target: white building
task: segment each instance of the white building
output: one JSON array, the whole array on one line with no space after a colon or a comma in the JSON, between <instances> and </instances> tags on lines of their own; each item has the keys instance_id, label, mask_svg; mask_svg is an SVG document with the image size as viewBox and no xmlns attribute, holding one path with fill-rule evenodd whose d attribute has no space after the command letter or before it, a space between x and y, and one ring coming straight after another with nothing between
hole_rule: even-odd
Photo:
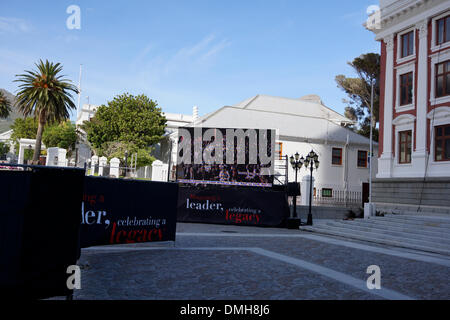
<instances>
[{"instance_id":1,"label":"white building","mask_svg":"<svg viewBox=\"0 0 450 320\"><path fill-rule=\"evenodd\" d=\"M318 96L312 95L297 99L284 98L265 95L258 95L232 106L226 106L199 118L187 126L227 128L276 129L278 155L293 155L297 152L304 157L313 149L319 156L320 166L318 172L314 172L316 191L327 194L338 191L352 191L361 192L362 184L369 181L369 139L362 136L342 126L352 121L325 106ZM176 153L175 140L173 138L172 163L176 163ZM303 168L299 173L299 182L310 172ZM295 175L293 169L289 165L289 181L293 182ZM373 174L377 171L376 160L373 165ZM374 142L374 153L377 154L377 144Z\"/></svg>"},{"instance_id":2,"label":"white building","mask_svg":"<svg viewBox=\"0 0 450 320\"><path fill-rule=\"evenodd\" d=\"M15 160L14 145L10 139L13 132L12 128L11 130L10 130L0 133L0 142L1 142L10 146L9 151L6 155L5 160L9 159L10 160Z\"/></svg>"},{"instance_id":3,"label":"white building","mask_svg":"<svg viewBox=\"0 0 450 320\"><path fill-rule=\"evenodd\" d=\"M78 127L83 124L84 121L88 121L94 116L96 112L99 107L98 105L86 104L84 104L81 109L82 110L78 110L77 118L76 122L76 126Z\"/></svg>"},{"instance_id":4,"label":"white building","mask_svg":"<svg viewBox=\"0 0 450 320\"><path fill-rule=\"evenodd\" d=\"M92 155L92 152L87 141L85 136L85 132L81 129L81 125L86 121L89 121L95 114L99 106L90 104L84 104L80 110L78 110L76 125L77 129L81 132L81 140L77 144L75 149L76 167L83 167L90 159Z\"/></svg>"}]
</instances>

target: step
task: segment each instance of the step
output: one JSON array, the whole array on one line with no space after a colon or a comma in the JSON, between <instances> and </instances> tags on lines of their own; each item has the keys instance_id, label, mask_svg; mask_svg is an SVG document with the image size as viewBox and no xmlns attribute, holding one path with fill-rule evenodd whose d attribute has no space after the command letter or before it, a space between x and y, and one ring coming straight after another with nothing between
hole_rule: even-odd
<instances>
[{"instance_id":1,"label":"step","mask_svg":"<svg viewBox=\"0 0 450 320\"><path fill-rule=\"evenodd\" d=\"M374 237L363 236L354 234L350 234L333 230L330 230L326 228L308 227L303 226L299 229L301 230L316 233L336 236L363 241L370 242L392 246L411 249L428 252L440 254L450 256L450 250L437 248L424 245L417 245L403 242L395 240L382 239Z\"/></svg>"},{"instance_id":2,"label":"step","mask_svg":"<svg viewBox=\"0 0 450 320\"><path fill-rule=\"evenodd\" d=\"M446 207L436 206L421 206L418 212L418 205L412 205L393 203L382 203L374 201L375 202L377 211L384 212L396 212L393 214L422 215L437 215L449 217L450 215L450 208Z\"/></svg>"},{"instance_id":3,"label":"step","mask_svg":"<svg viewBox=\"0 0 450 320\"><path fill-rule=\"evenodd\" d=\"M439 248L445 250L450 250L450 246L440 243L432 242L434 241L418 240L413 238L401 236L387 235L375 232L366 232L362 231L350 230L344 227L338 227L334 226L334 227L324 225L320 225L316 227L318 228L325 229L341 232L345 234L358 235L372 238L387 239L399 242L403 242L407 241L409 244L420 245Z\"/></svg>"},{"instance_id":4,"label":"step","mask_svg":"<svg viewBox=\"0 0 450 320\"><path fill-rule=\"evenodd\" d=\"M419 228L432 228L446 230L450 230L450 224L439 222L427 221L421 220L405 219L389 218L385 216L386 217L369 217L368 221L375 221L379 223L388 224L407 225L411 226L415 226Z\"/></svg>"},{"instance_id":5,"label":"step","mask_svg":"<svg viewBox=\"0 0 450 320\"><path fill-rule=\"evenodd\" d=\"M327 222L326 225L333 227L335 226L363 232L376 232L385 235L389 235L398 236L406 238L410 238L414 240L421 240L431 242L436 241L440 243L448 245L450 248L450 238L441 236L439 234L431 233L424 234L419 232L416 230L398 230L399 228L388 227L366 224L354 221L342 222L344 221L335 221L333 222Z\"/></svg>"},{"instance_id":6,"label":"step","mask_svg":"<svg viewBox=\"0 0 450 320\"><path fill-rule=\"evenodd\" d=\"M432 233L439 237L445 238L449 238L449 228L435 227L419 225L412 225L400 222L394 221L378 220L372 219L368 219L357 221L360 219L352 221L356 221L356 224L362 224L376 228L382 229L389 230L389 228L394 228L398 231L399 229L407 231L413 231L419 234L424 233Z\"/></svg>"},{"instance_id":7,"label":"step","mask_svg":"<svg viewBox=\"0 0 450 320\"><path fill-rule=\"evenodd\" d=\"M402 214L389 214L384 216L384 218L390 219L405 220L414 221L418 221L435 222L445 224L450 224L450 216L442 216L430 215L422 215Z\"/></svg>"},{"instance_id":8,"label":"step","mask_svg":"<svg viewBox=\"0 0 450 320\"><path fill-rule=\"evenodd\" d=\"M350 225L355 226L368 227L381 230L402 232L433 237L438 237L436 238L450 240L450 229L434 228L418 228L415 226L408 225L388 224L377 223L372 220L354 219L356 220L350 221L337 220L336 222L347 223Z\"/></svg>"}]
</instances>

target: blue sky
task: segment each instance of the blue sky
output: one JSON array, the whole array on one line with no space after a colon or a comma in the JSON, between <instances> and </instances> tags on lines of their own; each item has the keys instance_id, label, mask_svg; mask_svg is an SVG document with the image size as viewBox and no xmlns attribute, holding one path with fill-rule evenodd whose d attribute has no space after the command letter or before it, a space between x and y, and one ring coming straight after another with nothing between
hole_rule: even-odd
<instances>
[{"instance_id":1,"label":"blue sky","mask_svg":"<svg viewBox=\"0 0 450 320\"><path fill-rule=\"evenodd\" d=\"M366 9L373 4L378 4L378 0L315 1L285 0L231 0L137 1L129 0L101 1L1 1L0 9L0 87L14 93L18 84L13 82L15 74L34 68L34 63L41 58L63 63L65 75L78 85L79 64L83 64L81 103L86 103L88 95L91 104L104 104L118 94L126 92L137 94L143 93L155 100L165 112L191 114L193 105L197 105L201 115L226 105L232 105L257 94L264 94L294 98L310 94L319 94L326 105L343 114L345 105L341 102L345 95L336 85L334 79L337 74L354 75L347 62L363 53L379 51L379 45L374 39L374 35L361 25L367 19ZM65 12L69 5L78 5L81 10L81 30L68 30L66 20L71 15Z\"/></svg>"}]
</instances>

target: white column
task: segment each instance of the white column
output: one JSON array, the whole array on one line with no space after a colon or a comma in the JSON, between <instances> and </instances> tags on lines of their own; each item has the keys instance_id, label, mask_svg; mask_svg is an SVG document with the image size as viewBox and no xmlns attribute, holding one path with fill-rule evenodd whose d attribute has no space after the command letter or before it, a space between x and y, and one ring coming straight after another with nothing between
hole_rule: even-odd
<instances>
[{"instance_id":1,"label":"white column","mask_svg":"<svg viewBox=\"0 0 450 320\"><path fill-rule=\"evenodd\" d=\"M393 107L393 95L394 89L393 85L394 69L394 35L390 35L382 40L386 43L386 59L385 86L384 90L385 94L384 101L384 116L383 121L384 125L383 134L383 152L379 159L377 178L388 178L392 176L392 164L393 160L392 149L392 131Z\"/></svg>"},{"instance_id":2,"label":"white column","mask_svg":"<svg viewBox=\"0 0 450 320\"><path fill-rule=\"evenodd\" d=\"M107 164L107 158L103 156L99 158L99 171L98 175L101 176L103 176L104 170L104 168Z\"/></svg>"},{"instance_id":3,"label":"white column","mask_svg":"<svg viewBox=\"0 0 450 320\"><path fill-rule=\"evenodd\" d=\"M51 147L47 149L46 166L57 166L58 164L58 159L57 161L58 156L58 152L59 148L57 147Z\"/></svg>"},{"instance_id":4,"label":"white column","mask_svg":"<svg viewBox=\"0 0 450 320\"><path fill-rule=\"evenodd\" d=\"M163 172L164 166L163 162L162 162L158 160L154 160L152 164L152 175L151 180L154 181L165 181L168 179L164 179Z\"/></svg>"},{"instance_id":5,"label":"white column","mask_svg":"<svg viewBox=\"0 0 450 320\"><path fill-rule=\"evenodd\" d=\"M310 190L311 190L313 194L314 189L314 185L315 179L316 178L312 177L312 186L310 187L311 178L310 174L306 175L302 178L301 189L301 205L309 206L310 200L311 199Z\"/></svg>"},{"instance_id":6,"label":"white column","mask_svg":"<svg viewBox=\"0 0 450 320\"><path fill-rule=\"evenodd\" d=\"M18 164L24 164L24 154L25 146L21 144L20 143L19 149Z\"/></svg>"},{"instance_id":7,"label":"white column","mask_svg":"<svg viewBox=\"0 0 450 320\"><path fill-rule=\"evenodd\" d=\"M66 166L67 164L66 153L67 155L67 150L62 148L58 148L57 155L58 155L58 159L57 166L62 167Z\"/></svg>"},{"instance_id":8,"label":"white column","mask_svg":"<svg viewBox=\"0 0 450 320\"><path fill-rule=\"evenodd\" d=\"M427 39L428 33L428 21L424 20L415 27L419 30L419 44L417 50L418 54L417 95L416 132L415 136L416 142L416 150L412 154L412 161L414 173L411 173L415 176L423 176L425 171L426 161L427 156L426 151L427 123L427 103L428 81L428 67L427 63L428 55L428 43Z\"/></svg>"},{"instance_id":9,"label":"white column","mask_svg":"<svg viewBox=\"0 0 450 320\"><path fill-rule=\"evenodd\" d=\"M98 163L98 161L99 157L97 156L93 156L91 159L91 170L90 175L94 175L95 173L95 168Z\"/></svg>"},{"instance_id":10,"label":"white column","mask_svg":"<svg viewBox=\"0 0 450 320\"><path fill-rule=\"evenodd\" d=\"M112 158L110 161L110 176L118 178L119 176L119 172L120 160L117 158Z\"/></svg>"}]
</instances>

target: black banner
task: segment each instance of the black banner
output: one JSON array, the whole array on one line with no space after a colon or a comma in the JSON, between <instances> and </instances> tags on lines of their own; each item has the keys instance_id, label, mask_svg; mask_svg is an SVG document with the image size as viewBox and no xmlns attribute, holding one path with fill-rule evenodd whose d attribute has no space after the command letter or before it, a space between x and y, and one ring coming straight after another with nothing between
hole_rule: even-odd
<instances>
[{"instance_id":1,"label":"black banner","mask_svg":"<svg viewBox=\"0 0 450 320\"><path fill-rule=\"evenodd\" d=\"M286 193L266 189L226 188L214 188L200 189L185 187L180 187L178 198L178 222L197 222L221 224L228 224L252 226L277 227L284 227L286 219L289 217L289 208Z\"/></svg>"},{"instance_id":2,"label":"black banner","mask_svg":"<svg viewBox=\"0 0 450 320\"><path fill-rule=\"evenodd\" d=\"M83 194L84 176L84 170L71 168L53 168L37 166L25 168L18 167L14 170L0 170L0 219L0 297L5 296L10 299L19 297L36 298L44 298L67 295L71 293L66 284L68 266L75 265L80 253L79 247L80 209Z\"/></svg>"},{"instance_id":3,"label":"black banner","mask_svg":"<svg viewBox=\"0 0 450 320\"><path fill-rule=\"evenodd\" d=\"M93 177L86 177L85 190L81 211L81 247L127 243L162 241L175 241L178 184L172 183L156 182L133 180L116 179Z\"/></svg>"}]
</instances>

